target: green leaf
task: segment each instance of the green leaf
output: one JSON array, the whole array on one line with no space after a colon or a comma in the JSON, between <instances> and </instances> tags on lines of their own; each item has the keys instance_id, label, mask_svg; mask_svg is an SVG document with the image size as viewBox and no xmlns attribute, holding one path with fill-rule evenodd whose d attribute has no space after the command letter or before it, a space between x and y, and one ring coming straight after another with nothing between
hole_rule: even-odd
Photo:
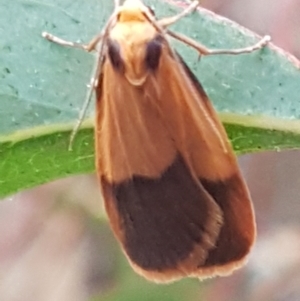
<instances>
[{"instance_id":1,"label":"green leaf","mask_svg":"<svg viewBox=\"0 0 300 301\"><path fill-rule=\"evenodd\" d=\"M113 1L101 0L78 1L68 0L37 1L19 0L9 1L1 0L0 19L0 97L1 101L0 120L0 196L11 194L19 190L69 175L94 171L94 160L92 118L89 118L76 137L73 152L67 152L67 146L70 132L76 120L86 93L94 59L93 55L77 49L72 49L53 44L43 39L40 33L47 31L67 40L87 42L99 32L113 9L112 5ZM219 112L235 148L240 153L272 149L294 148L299 147L300 84L299 62L293 57L272 45L262 50L240 56L221 55L202 57L199 63L197 52L181 43L172 42L196 74ZM249 46L259 40L256 35L232 22L201 9L198 13L191 14L173 26L173 30L180 32L212 48L233 48ZM153 0L146 3L155 6L158 17L173 15L181 9L172 4L161 1ZM93 107L87 115L92 116Z\"/></svg>"}]
</instances>

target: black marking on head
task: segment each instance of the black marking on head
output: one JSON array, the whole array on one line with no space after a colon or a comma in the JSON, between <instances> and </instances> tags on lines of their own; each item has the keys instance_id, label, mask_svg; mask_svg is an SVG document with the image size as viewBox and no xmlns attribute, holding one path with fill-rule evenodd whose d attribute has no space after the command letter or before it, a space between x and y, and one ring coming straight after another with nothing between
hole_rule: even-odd
<instances>
[{"instance_id":1,"label":"black marking on head","mask_svg":"<svg viewBox=\"0 0 300 301\"><path fill-rule=\"evenodd\" d=\"M125 65L123 60L121 56L120 47L120 46L117 41L115 41L110 39L109 38L107 42L108 56L112 65L115 70L120 72L124 72L125 68Z\"/></svg>"},{"instance_id":2,"label":"black marking on head","mask_svg":"<svg viewBox=\"0 0 300 301\"><path fill-rule=\"evenodd\" d=\"M207 222L211 217L208 207L208 197L205 191L199 187L192 177L189 170L180 156L178 156L171 166L162 174L160 178L155 179L139 176L135 176L131 179L118 184L110 184L104 181L104 185L109 185L113 194L120 220L124 233L124 245L126 252L134 263L146 270L162 270L168 268L174 268L192 252L196 244L201 243ZM206 258L201 258L202 262Z\"/></svg>"},{"instance_id":3,"label":"black marking on head","mask_svg":"<svg viewBox=\"0 0 300 301\"><path fill-rule=\"evenodd\" d=\"M162 46L164 41L162 36L161 35L157 35L155 38L148 42L146 48L147 46L145 60L146 68L150 70L151 71L155 71L158 67L161 55Z\"/></svg>"},{"instance_id":4,"label":"black marking on head","mask_svg":"<svg viewBox=\"0 0 300 301\"><path fill-rule=\"evenodd\" d=\"M251 244L245 236L246 233L241 233L236 229L239 229L238 224L237 217L232 214L232 210L230 207L230 203L234 195L238 194L241 189L241 180L239 175L235 174L230 178L224 181L216 181L216 182L205 180L201 180L201 182L205 188L219 205L223 212L224 222L217 241L216 247L210 251L204 266L212 266L225 264L229 262L239 261L248 254ZM243 222L242 217L239 222Z\"/></svg>"}]
</instances>

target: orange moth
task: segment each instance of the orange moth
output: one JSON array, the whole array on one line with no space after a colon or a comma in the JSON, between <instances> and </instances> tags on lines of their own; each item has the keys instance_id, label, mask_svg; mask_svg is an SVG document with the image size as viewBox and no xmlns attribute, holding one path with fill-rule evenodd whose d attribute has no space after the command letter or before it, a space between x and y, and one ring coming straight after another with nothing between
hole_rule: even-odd
<instances>
[{"instance_id":1,"label":"orange moth","mask_svg":"<svg viewBox=\"0 0 300 301\"><path fill-rule=\"evenodd\" d=\"M97 67L91 84L96 93L96 126L95 135L96 167L107 213L114 233L134 270L146 278L156 282L168 282L185 277L195 277L202 278L228 274L243 265L255 239L255 222L251 200L226 133L203 88L183 60L169 44L166 36L171 36L189 45L204 55L225 53L236 54L254 51L266 45L270 38L266 36L254 46L235 50L210 50L187 37L169 30L168 26L197 8L197 1L177 15L156 21L153 11L138 0L125 0L123 4L115 0L115 9L102 32L87 45L64 41L48 33L43 33L44 38L62 45L82 48L88 51L97 50ZM85 109L71 137L71 141L84 115ZM91 96L87 96L84 108L88 105Z\"/></svg>"}]
</instances>

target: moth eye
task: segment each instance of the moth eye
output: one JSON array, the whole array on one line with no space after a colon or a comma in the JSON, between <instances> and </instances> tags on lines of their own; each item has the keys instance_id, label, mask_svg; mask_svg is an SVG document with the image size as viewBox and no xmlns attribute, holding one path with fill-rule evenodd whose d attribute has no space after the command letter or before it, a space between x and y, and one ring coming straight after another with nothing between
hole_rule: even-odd
<instances>
[{"instance_id":1,"label":"moth eye","mask_svg":"<svg viewBox=\"0 0 300 301\"><path fill-rule=\"evenodd\" d=\"M123 72L125 68L125 65L123 60L121 56L120 47L120 46L116 41L112 40L108 40L107 43L108 52L108 56L112 65L114 69L118 71Z\"/></svg>"},{"instance_id":2,"label":"moth eye","mask_svg":"<svg viewBox=\"0 0 300 301\"><path fill-rule=\"evenodd\" d=\"M147 47L146 51L145 62L147 69L152 70L150 71L155 71L157 68L158 67L161 54L163 39L159 34L158 36L154 38L154 39L147 43Z\"/></svg>"}]
</instances>

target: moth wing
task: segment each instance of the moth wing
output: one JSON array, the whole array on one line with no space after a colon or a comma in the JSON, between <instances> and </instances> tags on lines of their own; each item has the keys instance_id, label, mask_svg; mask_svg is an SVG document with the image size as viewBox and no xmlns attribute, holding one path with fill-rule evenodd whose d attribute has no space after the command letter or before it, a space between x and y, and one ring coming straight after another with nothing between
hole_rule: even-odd
<instances>
[{"instance_id":1,"label":"moth wing","mask_svg":"<svg viewBox=\"0 0 300 301\"><path fill-rule=\"evenodd\" d=\"M164 87L168 82L175 85L169 90L174 91L170 96L176 104L173 106L179 108L181 117L183 121L179 127L182 131L184 140L178 140L178 146L183 145L186 160L207 192L212 196L223 212L223 223L217 243L215 248L210 251L206 263L194 274L199 276L224 275L230 273L235 269L243 265L255 239L256 232L253 208L249 193L239 169L237 162L225 130L201 85L182 59L178 55L177 60L181 64L176 64L173 57L166 55L161 58L160 72L157 73L156 80ZM167 95L161 95L161 99L168 99ZM168 78L162 75L168 73ZM167 118L173 114L166 114ZM173 137L180 138L177 134Z\"/></svg>"},{"instance_id":2,"label":"moth wing","mask_svg":"<svg viewBox=\"0 0 300 301\"><path fill-rule=\"evenodd\" d=\"M164 48L157 71L149 74L144 85L139 88L130 84L122 74L116 72L108 60L104 64L101 82L97 92L97 125L96 132L97 166L106 208L114 233L121 243L126 255L137 272L154 281L165 282L187 276L202 277L225 274L230 272L242 264L254 240L255 232L252 208L248 192L239 171L236 160L223 128L216 115L203 89L184 63L173 57Z\"/></svg>"}]
</instances>

